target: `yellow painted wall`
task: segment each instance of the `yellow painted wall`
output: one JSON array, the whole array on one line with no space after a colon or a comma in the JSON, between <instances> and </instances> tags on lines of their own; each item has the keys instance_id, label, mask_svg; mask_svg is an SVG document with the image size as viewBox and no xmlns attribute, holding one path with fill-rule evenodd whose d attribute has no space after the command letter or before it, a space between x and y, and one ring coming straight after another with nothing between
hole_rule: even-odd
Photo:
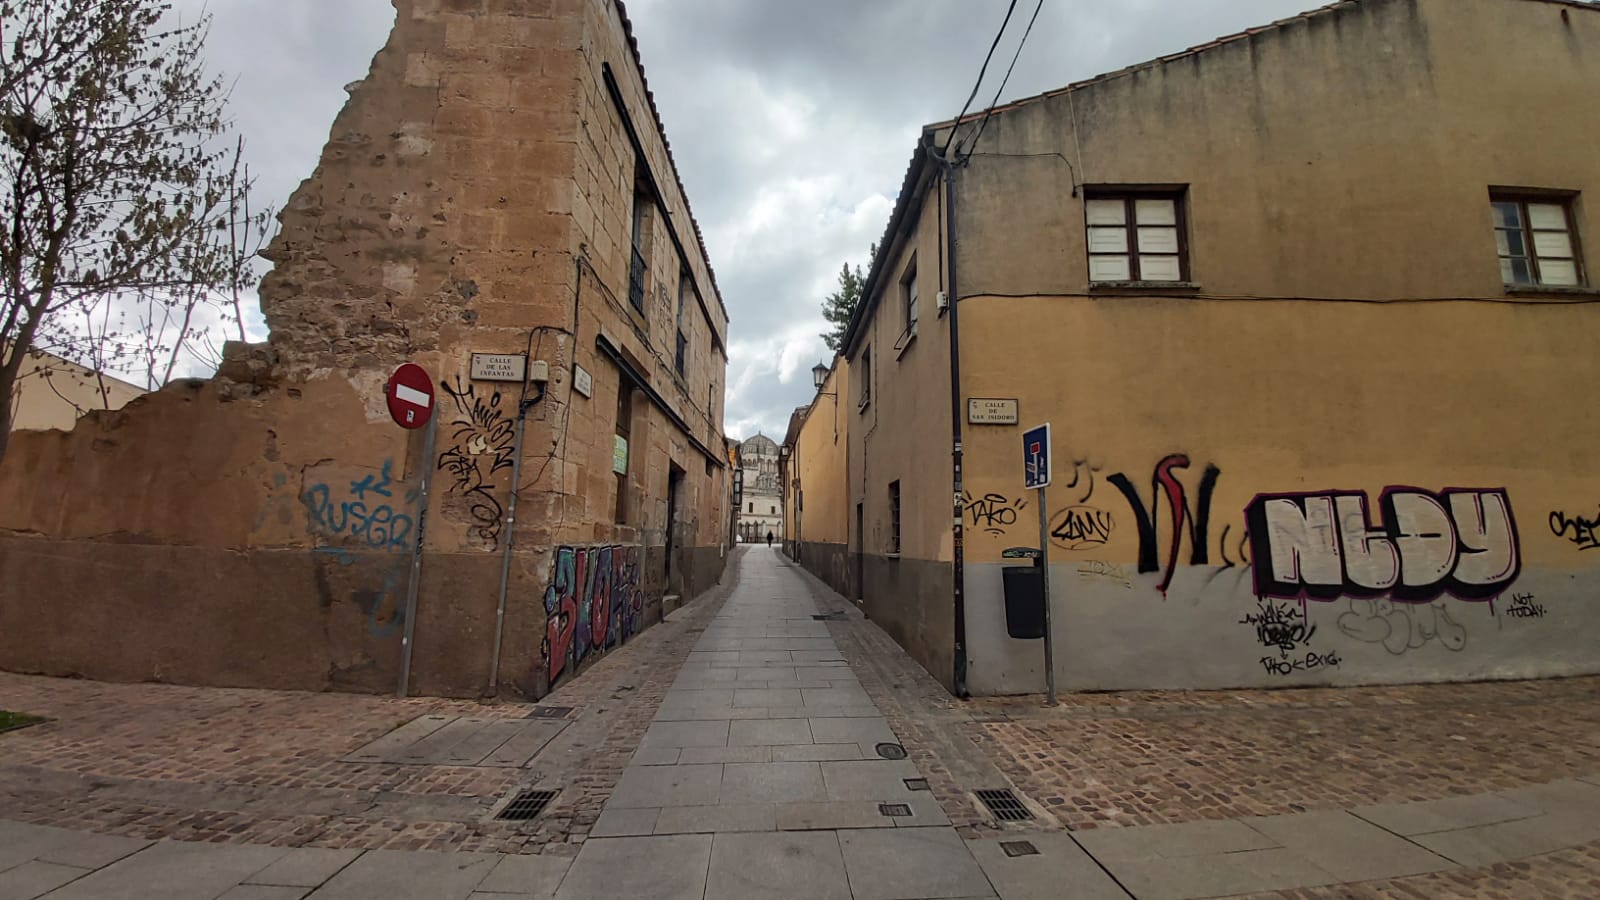
<instances>
[{"instance_id":1,"label":"yellow painted wall","mask_svg":"<svg viewBox=\"0 0 1600 900\"><path fill-rule=\"evenodd\" d=\"M799 533L790 532L791 538L810 543L848 544L850 514L847 461L849 442L848 428L851 417L847 410L851 394L848 362L839 359L812 404L799 434L793 465L797 471L803 496L803 508L800 512Z\"/></svg>"},{"instance_id":2,"label":"yellow painted wall","mask_svg":"<svg viewBox=\"0 0 1600 900\"><path fill-rule=\"evenodd\" d=\"M41 353L27 357L19 371L10 427L14 430L71 429L81 414L98 409L119 409L147 391L127 382L109 376L99 377L91 370L52 355Z\"/></svg>"},{"instance_id":3,"label":"yellow painted wall","mask_svg":"<svg viewBox=\"0 0 1600 900\"><path fill-rule=\"evenodd\" d=\"M1574 109L1600 109L1600 11L1538 0L1372 0L998 114L958 185L963 396L1019 398L1025 425L1051 420L1057 466L1050 497L1058 681L1072 688L1209 687L1526 677L1595 671L1600 571L1580 548L1594 543L1600 488L1587 454L1600 438L1583 386L1600 377L1600 291L1509 292L1501 283L1488 209L1491 185L1581 191L1575 207L1593 287L1600 250L1600 126ZM1345 582L1330 598L1276 600L1271 554L1291 539L1278 525L1248 534L1245 510L1257 496L1364 492L1368 520L1338 523L1378 534L1377 553L1395 547L1403 567L1426 561L1428 539L1409 536L1379 501L1390 487L1506 493L1516 534L1509 542L1472 536L1496 520L1453 512L1457 557L1438 579L1410 570L1395 590L1360 589L1358 549L1341 543ZM986 502L966 544L970 676L975 693L1039 690L1043 684L1039 642L1008 639L1003 628L1000 550L1037 541L1034 499L1022 492L1017 427L968 426L966 491ZM1089 289L1081 202L1073 183L1186 185L1193 288L1157 294ZM1518 566L1514 576L1464 588L1449 579L1508 553Z\"/></svg>"}]
</instances>

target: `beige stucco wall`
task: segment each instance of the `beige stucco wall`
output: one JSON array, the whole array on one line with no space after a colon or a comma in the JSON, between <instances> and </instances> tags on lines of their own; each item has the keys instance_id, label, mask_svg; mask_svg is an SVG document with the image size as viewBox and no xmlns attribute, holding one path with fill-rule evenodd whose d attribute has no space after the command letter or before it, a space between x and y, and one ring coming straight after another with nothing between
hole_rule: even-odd
<instances>
[{"instance_id":1,"label":"beige stucco wall","mask_svg":"<svg viewBox=\"0 0 1600 900\"><path fill-rule=\"evenodd\" d=\"M941 247L942 190L936 182L926 186L927 200L916 213L908 239L889 247L877 313L863 321L852 346L847 347L851 384L849 394L841 397L849 440L849 485L852 521L859 503L864 527L856 536L852 549L862 554L860 580L866 612L946 684L951 683L954 616L952 589L950 370L948 319L936 310L935 294L946 289ZM895 346L907 328L898 290L914 254L918 263L919 317L918 334L898 355ZM901 483L901 541L899 554L891 553L892 526L889 484ZM871 378L870 403L860 404L862 383ZM862 356L870 348L871 368L862 365Z\"/></svg>"},{"instance_id":2,"label":"beige stucco wall","mask_svg":"<svg viewBox=\"0 0 1600 900\"><path fill-rule=\"evenodd\" d=\"M1600 422L1570 390L1599 378L1600 293L1508 293L1500 282L1487 206L1491 185L1581 190L1576 209L1593 279L1600 216L1596 121L1571 110L1600 107L1600 10L1529 0L1371 0L1008 111L991 121L979 154L959 178L963 395L1019 398L1026 422L1053 421L1057 470L1050 500L1058 682L1075 689L1368 683L1562 675L1600 670L1597 559L1587 555L1600 489L1582 451L1600 440ZM1186 184L1195 290L1158 296L1088 292L1081 197L1072 197L1073 171L1087 184ZM1031 506L1011 525L967 531L969 681L975 693L1039 690L1043 684L1040 643L1006 638L1000 594L1000 549L1037 540ZM1300 599L1279 583L1295 533L1282 519L1247 519L1246 507L1275 501L1315 505L1332 491L1365 494L1368 518L1337 521L1350 534L1370 529L1374 563L1343 537L1334 584L1302 587L1337 597ZM1023 502L1017 428L969 426L966 436L968 492ZM1410 487L1441 496L1450 513L1428 517L1443 544L1415 536L1380 500ZM1405 569L1395 589L1362 588L1393 551ZM1454 551L1440 572L1424 573L1431 547ZM1469 491L1459 508L1443 494Z\"/></svg>"},{"instance_id":3,"label":"beige stucco wall","mask_svg":"<svg viewBox=\"0 0 1600 900\"><path fill-rule=\"evenodd\" d=\"M17 430L71 429L81 414L97 409L119 409L148 391L111 376L99 376L92 370L50 354L36 352L29 354L20 368L16 384L10 429Z\"/></svg>"},{"instance_id":4,"label":"beige stucco wall","mask_svg":"<svg viewBox=\"0 0 1600 900\"><path fill-rule=\"evenodd\" d=\"M536 697L658 617L663 593L704 591L722 572L721 390L725 321L615 6L607 0L566 0L524 7L496 3L396 0L397 26L334 125L317 169L287 202L260 295L272 333L270 347L232 346L217 380L175 384L119 412L90 414L72 433L23 434L12 441L0 479L0 667L105 678L316 689L391 690L395 687L410 549L424 532L412 690L472 697L488 687L503 543L514 535L499 686ZM628 272L601 236L627 232L634 154L598 73L609 62L685 242L685 251L708 308L693 323L689 379L676 380L659 303L643 323L615 306ZM472 352L526 353L549 364L549 386L528 414L518 486L512 483L519 384L470 380ZM437 447L424 454L425 433L403 431L388 419L382 387L395 365L418 362L437 380ZM640 370L661 403L634 389L627 520L618 525L612 462L620 368L599 350L602 333ZM652 269L652 286L678 283L675 257L658 254L671 271ZM589 398L574 389L574 364L593 376ZM419 495L425 472L433 479L424 531ZM678 483L677 515L669 519L669 484Z\"/></svg>"},{"instance_id":5,"label":"beige stucco wall","mask_svg":"<svg viewBox=\"0 0 1600 900\"><path fill-rule=\"evenodd\" d=\"M854 555L850 549L851 509L848 477L849 427L853 399L848 361L836 356L831 369L809 406L795 415L800 417L797 434L791 425L792 455L788 460L787 503L790 549L800 563L846 597L859 596Z\"/></svg>"}]
</instances>

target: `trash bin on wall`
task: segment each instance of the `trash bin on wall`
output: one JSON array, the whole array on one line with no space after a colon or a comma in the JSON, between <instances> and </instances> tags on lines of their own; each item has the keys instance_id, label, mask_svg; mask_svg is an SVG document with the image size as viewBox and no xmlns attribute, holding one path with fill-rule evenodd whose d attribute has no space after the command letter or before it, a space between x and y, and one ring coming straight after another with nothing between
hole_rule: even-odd
<instances>
[{"instance_id":1,"label":"trash bin on wall","mask_svg":"<svg viewBox=\"0 0 1600 900\"><path fill-rule=\"evenodd\" d=\"M1042 639L1045 634L1045 615L1043 581L1043 569L1037 566L1009 566L1002 569L1006 621L1007 631L1010 637L1016 639Z\"/></svg>"}]
</instances>

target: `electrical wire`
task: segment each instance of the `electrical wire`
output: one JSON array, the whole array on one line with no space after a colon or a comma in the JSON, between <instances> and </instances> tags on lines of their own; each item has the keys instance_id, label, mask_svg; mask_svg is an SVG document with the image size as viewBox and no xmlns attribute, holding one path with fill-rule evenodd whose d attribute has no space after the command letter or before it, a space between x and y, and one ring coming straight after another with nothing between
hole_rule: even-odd
<instances>
[{"instance_id":1,"label":"electrical wire","mask_svg":"<svg viewBox=\"0 0 1600 900\"><path fill-rule=\"evenodd\" d=\"M939 152L939 157L946 157L960 122L970 108L971 103L976 97L980 89L988 67L1013 14L1017 4L1017 0L1011 0L1004 19L990 47L973 88L962 108L952 124L951 133L947 139L945 145Z\"/></svg>"},{"instance_id":2,"label":"electrical wire","mask_svg":"<svg viewBox=\"0 0 1600 900\"><path fill-rule=\"evenodd\" d=\"M1039 0L1015 52L1012 60L996 92L993 100L986 111L977 131L969 145L975 149L987 124L1014 69L1022 50L1041 11L1045 0Z\"/></svg>"}]
</instances>

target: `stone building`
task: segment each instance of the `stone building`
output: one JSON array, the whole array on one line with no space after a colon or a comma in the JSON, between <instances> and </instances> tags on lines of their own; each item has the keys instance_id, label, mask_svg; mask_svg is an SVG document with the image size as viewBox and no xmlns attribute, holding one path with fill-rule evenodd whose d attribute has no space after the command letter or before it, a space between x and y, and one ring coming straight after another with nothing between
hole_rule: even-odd
<instances>
[{"instance_id":1,"label":"stone building","mask_svg":"<svg viewBox=\"0 0 1600 900\"><path fill-rule=\"evenodd\" d=\"M0 668L111 679L472 696L503 691L537 697L659 618L663 596L691 597L718 581L724 566L729 483L722 423L727 315L649 90L622 3L610 1L397 0L395 29L335 122L318 167L286 203L260 295L272 336L265 346L230 345L216 379L174 384L118 412L90 414L74 431L18 435L0 468ZM435 382L429 427L402 430L386 410L389 375L403 362L419 363Z\"/></svg>"},{"instance_id":2,"label":"stone building","mask_svg":"<svg viewBox=\"0 0 1600 900\"><path fill-rule=\"evenodd\" d=\"M860 553L865 610L958 695L1033 692L1045 687L1042 644L1006 622L1005 550L1039 545L1041 503L1024 485L1022 435L1029 426L1052 424L1053 480L1046 496L1056 683L1072 690L1320 685L1556 676L1600 672L1600 553L1600 490L1587 449L1600 444L1600 417L1586 413L1585 387L1599 379L1600 124L1584 111L1600 109L1600 7L1561 0L1345 0L1302 15L923 131L846 341L850 552ZM816 493L801 467L808 528Z\"/></svg>"},{"instance_id":3,"label":"stone building","mask_svg":"<svg viewBox=\"0 0 1600 900\"><path fill-rule=\"evenodd\" d=\"M739 454L743 471L741 506L737 509L739 538L745 543L764 542L770 532L776 542L784 539L783 495L779 475L780 448L771 438L759 433L741 443Z\"/></svg>"}]
</instances>

